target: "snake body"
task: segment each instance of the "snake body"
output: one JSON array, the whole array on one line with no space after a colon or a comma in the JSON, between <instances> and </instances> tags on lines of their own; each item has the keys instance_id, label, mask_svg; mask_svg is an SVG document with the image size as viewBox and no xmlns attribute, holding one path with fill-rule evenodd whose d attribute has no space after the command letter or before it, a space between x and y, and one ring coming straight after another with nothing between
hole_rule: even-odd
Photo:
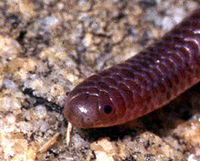
<instances>
[{"instance_id":1,"label":"snake body","mask_svg":"<svg viewBox=\"0 0 200 161\"><path fill-rule=\"evenodd\" d=\"M73 89L67 97L64 109L64 115L67 120L77 127L86 128L107 127L122 124L131 120L136 119L157 109L165 105L189 88L200 81L200 7L191 14L191 15L187 17L179 24L175 26L172 30L165 34L161 40L156 42L135 56L120 64L114 66L97 74L95 74L88 78Z\"/></svg>"}]
</instances>

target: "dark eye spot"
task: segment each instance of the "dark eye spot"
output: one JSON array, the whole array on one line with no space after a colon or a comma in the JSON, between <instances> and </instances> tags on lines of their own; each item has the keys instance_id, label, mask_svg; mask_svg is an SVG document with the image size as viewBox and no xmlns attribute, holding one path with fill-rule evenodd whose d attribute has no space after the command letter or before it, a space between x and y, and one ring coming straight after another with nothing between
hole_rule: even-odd
<instances>
[{"instance_id":1,"label":"dark eye spot","mask_svg":"<svg viewBox=\"0 0 200 161\"><path fill-rule=\"evenodd\" d=\"M104 111L106 114L110 114L112 110L112 107L109 105L105 105L104 107Z\"/></svg>"}]
</instances>

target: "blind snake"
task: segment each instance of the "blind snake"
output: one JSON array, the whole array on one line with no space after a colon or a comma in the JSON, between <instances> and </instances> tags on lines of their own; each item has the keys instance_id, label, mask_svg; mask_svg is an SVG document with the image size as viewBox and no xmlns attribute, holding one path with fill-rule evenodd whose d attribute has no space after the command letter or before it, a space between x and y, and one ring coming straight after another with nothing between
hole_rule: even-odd
<instances>
[{"instance_id":1,"label":"blind snake","mask_svg":"<svg viewBox=\"0 0 200 161\"><path fill-rule=\"evenodd\" d=\"M189 16L184 19L181 23L177 25L170 31L163 36L162 39L156 42L142 51L138 54L122 63L114 66L99 73L92 75L73 89L68 96L65 103L64 112L65 118L74 125L81 128L88 128L107 127L122 124L131 120L139 118L165 105L189 88L200 81L200 8L198 8Z\"/></svg>"}]
</instances>

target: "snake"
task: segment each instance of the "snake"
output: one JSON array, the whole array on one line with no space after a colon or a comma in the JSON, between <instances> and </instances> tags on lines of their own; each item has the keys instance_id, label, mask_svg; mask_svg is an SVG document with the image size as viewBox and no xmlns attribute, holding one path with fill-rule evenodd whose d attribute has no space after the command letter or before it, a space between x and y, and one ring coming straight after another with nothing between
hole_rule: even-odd
<instances>
[{"instance_id":1,"label":"snake","mask_svg":"<svg viewBox=\"0 0 200 161\"><path fill-rule=\"evenodd\" d=\"M200 8L198 8L168 32L159 40L155 42L134 56L123 62L93 75L89 77L78 85L70 92L65 101L64 110L64 117L73 125L80 128L94 128L116 126L141 117L167 104L188 89L196 84L200 81Z\"/></svg>"}]
</instances>

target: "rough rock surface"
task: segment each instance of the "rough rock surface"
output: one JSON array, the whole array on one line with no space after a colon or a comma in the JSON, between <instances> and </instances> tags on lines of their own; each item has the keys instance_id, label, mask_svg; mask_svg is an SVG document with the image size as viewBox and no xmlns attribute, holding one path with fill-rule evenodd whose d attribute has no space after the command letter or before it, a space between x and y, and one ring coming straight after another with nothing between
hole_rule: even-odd
<instances>
[{"instance_id":1,"label":"rough rock surface","mask_svg":"<svg viewBox=\"0 0 200 161\"><path fill-rule=\"evenodd\" d=\"M200 4L197 0L112 0L76 0L2 0L0 4L0 130L0 160L15 161L25 160L30 161L35 160L39 161L44 160L57 161L81 160L114 161L125 160L140 161L147 160L151 161L183 160L195 161L200 158L200 89L197 85L165 107L131 123L122 126L102 129L82 130L74 127L70 146L66 146L65 139L67 124L63 117L62 110L66 96L73 87L90 75L117 63L121 62L134 55L159 38Z\"/></svg>"}]
</instances>

